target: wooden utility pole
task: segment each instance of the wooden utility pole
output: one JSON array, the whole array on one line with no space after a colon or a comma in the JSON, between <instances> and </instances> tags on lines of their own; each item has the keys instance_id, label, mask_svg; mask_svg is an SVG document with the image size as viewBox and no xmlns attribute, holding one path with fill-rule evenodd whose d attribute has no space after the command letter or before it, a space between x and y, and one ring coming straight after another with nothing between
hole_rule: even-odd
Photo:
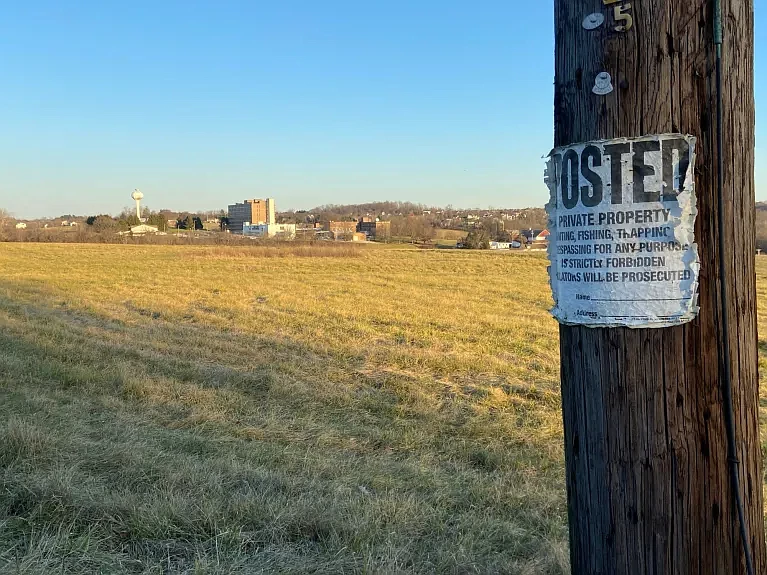
<instances>
[{"instance_id":1,"label":"wooden utility pole","mask_svg":"<svg viewBox=\"0 0 767 575\"><path fill-rule=\"evenodd\" d=\"M556 44L555 146L600 139L670 133L691 134L697 138L695 177L698 211L695 234L700 256L699 317L687 325L657 329L561 327L561 368L572 570L574 574L740 575L746 569L730 478L722 390L723 361L731 362L740 480L756 574L767 573L762 492L763 484L758 416L757 341L755 288L754 99L753 67L754 33L753 0L724 0L723 92L725 229L717 226L717 176L713 26L714 0L554 0ZM719 234L725 234L726 279L729 295L728 315L731 357L721 358L722 319L719 286ZM594 94L595 78L604 71L611 75L613 90L605 95ZM583 18L598 13L605 17L603 24L589 31Z\"/></svg>"}]
</instances>

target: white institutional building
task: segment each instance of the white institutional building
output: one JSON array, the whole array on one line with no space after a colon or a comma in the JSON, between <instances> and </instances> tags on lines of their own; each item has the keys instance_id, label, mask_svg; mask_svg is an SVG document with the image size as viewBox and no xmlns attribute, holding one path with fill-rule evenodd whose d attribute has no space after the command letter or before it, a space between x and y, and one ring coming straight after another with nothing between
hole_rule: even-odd
<instances>
[{"instance_id":1,"label":"white institutional building","mask_svg":"<svg viewBox=\"0 0 767 575\"><path fill-rule=\"evenodd\" d=\"M243 230L242 232L244 236L289 239L295 239L296 235L296 224L279 224L275 223L265 224L251 224L246 221L243 225Z\"/></svg>"}]
</instances>

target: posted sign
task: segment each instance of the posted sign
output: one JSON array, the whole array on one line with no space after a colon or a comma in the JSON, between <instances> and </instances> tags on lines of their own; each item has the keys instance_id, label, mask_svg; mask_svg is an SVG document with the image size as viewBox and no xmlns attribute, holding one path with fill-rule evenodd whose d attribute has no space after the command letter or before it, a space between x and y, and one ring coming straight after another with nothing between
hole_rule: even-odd
<instances>
[{"instance_id":1,"label":"posted sign","mask_svg":"<svg viewBox=\"0 0 767 575\"><path fill-rule=\"evenodd\" d=\"M692 321L698 314L698 279L700 266L694 236L694 225L697 212L694 185L695 137L675 134L590 142L554 149L549 157L545 177L552 196L548 205L550 278L555 305L551 313L562 323L602 327L626 326L634 328L667 327Z\"/></svg>"}]
</instances>

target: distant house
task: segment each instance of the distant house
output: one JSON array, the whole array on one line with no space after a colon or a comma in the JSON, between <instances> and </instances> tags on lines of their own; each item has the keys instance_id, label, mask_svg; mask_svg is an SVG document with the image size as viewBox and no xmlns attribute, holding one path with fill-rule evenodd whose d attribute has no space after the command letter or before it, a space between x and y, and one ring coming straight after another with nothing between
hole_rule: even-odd
<instances>
[{"instance_id":1,"label":"distant house","mask_svg":"<svg viewBox=\"0 0 767 575\"><path fill-rule=\"evenodd\" d=\"M27 224L23 222L20 222L15 225L16 230L17 229L25 229L27 228Z\"/></svg>"},{"instance_id":2,"label":"distant house","mask_svg":"<svg viewBox=\"0 0 767 575\"><path fill-rule=\"evenodd\" d=\"M519 235L523 236L528 244L536 242L547 242L551 233L545 229L529 229L527 230L521 230Z\"/></svg>"}]
</instances>

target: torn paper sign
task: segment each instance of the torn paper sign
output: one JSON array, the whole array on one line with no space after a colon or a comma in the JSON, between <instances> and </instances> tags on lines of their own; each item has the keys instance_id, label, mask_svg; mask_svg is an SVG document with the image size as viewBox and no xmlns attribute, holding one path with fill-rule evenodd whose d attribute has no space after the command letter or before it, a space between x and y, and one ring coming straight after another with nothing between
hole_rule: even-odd
<instances>
[{"instance_id":1,"label":"torn paper sign","mask_svg":"<svg viewBox=\"0 0 767 575\"><path fill-rule=\"evenodd\" d=\"M694 184L695 137L675 134L666 134L639 138L598 141L571 145L553 150L547 161L546 181L552 195L547 208L549 219L549 237L550 281L555 304L552 313L560 323L596 327L626 326L633 328L669 327L692 321L698 314L698 281L700 265L693 231L697 212Z\"/></svg>"}]
</instances>

